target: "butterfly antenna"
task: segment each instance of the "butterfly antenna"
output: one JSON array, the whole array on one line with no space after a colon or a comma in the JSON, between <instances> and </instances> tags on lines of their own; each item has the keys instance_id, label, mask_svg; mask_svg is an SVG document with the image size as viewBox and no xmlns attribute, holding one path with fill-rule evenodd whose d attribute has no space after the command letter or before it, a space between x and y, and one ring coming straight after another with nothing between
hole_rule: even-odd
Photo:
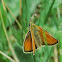
<instances>
[{"instance_id":1,"label":"butterfly antenna","mask_svg":"<svg viewBox=\"0 0 62 62\"><path fill-rule=\"evenodd\" d=\"M28 22L27 21L22 19L22 21L26 21L24 22L30 23Z\"/></svg>"}]
</instances>

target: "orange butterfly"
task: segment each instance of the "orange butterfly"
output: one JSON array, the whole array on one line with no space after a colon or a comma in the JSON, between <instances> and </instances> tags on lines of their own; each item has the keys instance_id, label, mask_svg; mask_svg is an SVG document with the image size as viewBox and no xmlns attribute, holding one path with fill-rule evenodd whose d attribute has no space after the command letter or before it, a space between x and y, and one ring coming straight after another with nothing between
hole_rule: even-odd
<instances>
[{"instance_id":1,"label":"orange butterfly","mask_svg":"<svg viewBox=\"0 0 62 62\"><path fill-rule=\"evenodd\" d=\"M24 52L32 52L32 50L34 54L35 53L35 49L37 49L37 48L42 46L40 45L54 45L58 43L58 40L57 40L50 35L46 30L44 31L41 27L37 26L32 22L30 22L30 30L27 34L24 42Z\"/></svg>"}]
</instances>

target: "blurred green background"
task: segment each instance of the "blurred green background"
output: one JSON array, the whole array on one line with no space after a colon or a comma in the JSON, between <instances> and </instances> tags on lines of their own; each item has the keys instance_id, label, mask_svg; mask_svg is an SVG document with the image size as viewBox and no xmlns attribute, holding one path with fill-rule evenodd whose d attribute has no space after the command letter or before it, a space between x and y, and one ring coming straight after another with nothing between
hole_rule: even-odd
<instances>
[{"instance_id":1,"label":"blurred green background","mask_svg":"<svg viewBox=\"0 0 62 62\"><path fill-rule=\"evenodd\" d=\"M62 0L0 0L0 62L62 62ZM29 23L30 19L34 13L35 15L36 13L36 16L34 20L34 22L37 26L41 26L44 29L51 33L53 37L54 37L59 40L59 43L57 45L53 46L48 46L42 47L41 45L41 48L36 50L36 52L34 56L33 55L32 53L28 54L23 53L23 44L25 37L26 33L28 32L27 28L29 27Z\"/></svg>"}]
</instances>

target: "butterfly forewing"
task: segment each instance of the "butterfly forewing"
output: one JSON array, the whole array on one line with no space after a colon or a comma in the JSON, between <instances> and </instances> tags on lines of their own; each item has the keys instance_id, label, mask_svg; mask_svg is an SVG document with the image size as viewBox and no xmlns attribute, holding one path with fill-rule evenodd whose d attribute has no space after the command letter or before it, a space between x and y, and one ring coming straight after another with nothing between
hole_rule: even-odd
<instances>
[{"instance_id":1,"label":"butterfly forewing","mask_svg":"<svg viewBox=\"0 0 62 62\"><path fill-rule=\"evenodd\" d=\"M32 51L32 43L31 32L29 31L26 36L24 43L24 52L28 52Z\"/></svg>"},{"instance_id":2,"label":"butterfly forewing","mask_svg":"<svg viewBox=\"0 0 62 62\"><path fill-rule=\"evenodd\" d=\"M57 40L53 37L46 31L45 30L46 41L43 35L44 33L42 28L40 27L38 27L39 31L39 33L41 37L41 38L44 46L45 44L45 42L48 44L46 45L53 45L59 42L57 41L59 40Z\"/></svg>"},{"instance_id":3,"label":"butterfly forewing","mask_svg":"<svg viewBox=\"0 0 62 62\"><path fill-rule=\"evenodd\" d=\"M29 31L26 36L24 43L24 52L29 52L33 51L32 45L32 41L31 32ZM37 49L37 46L35 44L35 49Z\"/></svg>"}]
</instances>

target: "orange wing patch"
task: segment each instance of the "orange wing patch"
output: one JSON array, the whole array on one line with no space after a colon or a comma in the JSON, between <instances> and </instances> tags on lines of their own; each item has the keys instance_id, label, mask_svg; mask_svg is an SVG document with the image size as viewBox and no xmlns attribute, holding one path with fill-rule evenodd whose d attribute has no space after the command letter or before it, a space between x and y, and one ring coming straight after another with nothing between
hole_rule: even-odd
<instances>
[{"instance_id":1,"label":"orange wing patch","mask_svg":"<svg viewBox=\"0 0 62 62\"><path fill-rule=\"evenodd\" d=\"M32 50L32 43L31 32L29 31L26 36L24 44L24 51L27 52L31 52Z\"/></svg>"},{"instance_id":2,"label":"orange wing patch","mask_svg":"<svg viewBox=\"0 0 62 62\"><path fill-rule=\"evenodd\" d=\"M59 40L57 40L53 37L46 31L45 30L46 40L47 45L53 45L59 42L57 41ZM45 45L45 40L43 34L43 29L41 27L37 27L39 28L39 33L41 37L42 41L42 45Z\"/></svg>"}]
</instances>

